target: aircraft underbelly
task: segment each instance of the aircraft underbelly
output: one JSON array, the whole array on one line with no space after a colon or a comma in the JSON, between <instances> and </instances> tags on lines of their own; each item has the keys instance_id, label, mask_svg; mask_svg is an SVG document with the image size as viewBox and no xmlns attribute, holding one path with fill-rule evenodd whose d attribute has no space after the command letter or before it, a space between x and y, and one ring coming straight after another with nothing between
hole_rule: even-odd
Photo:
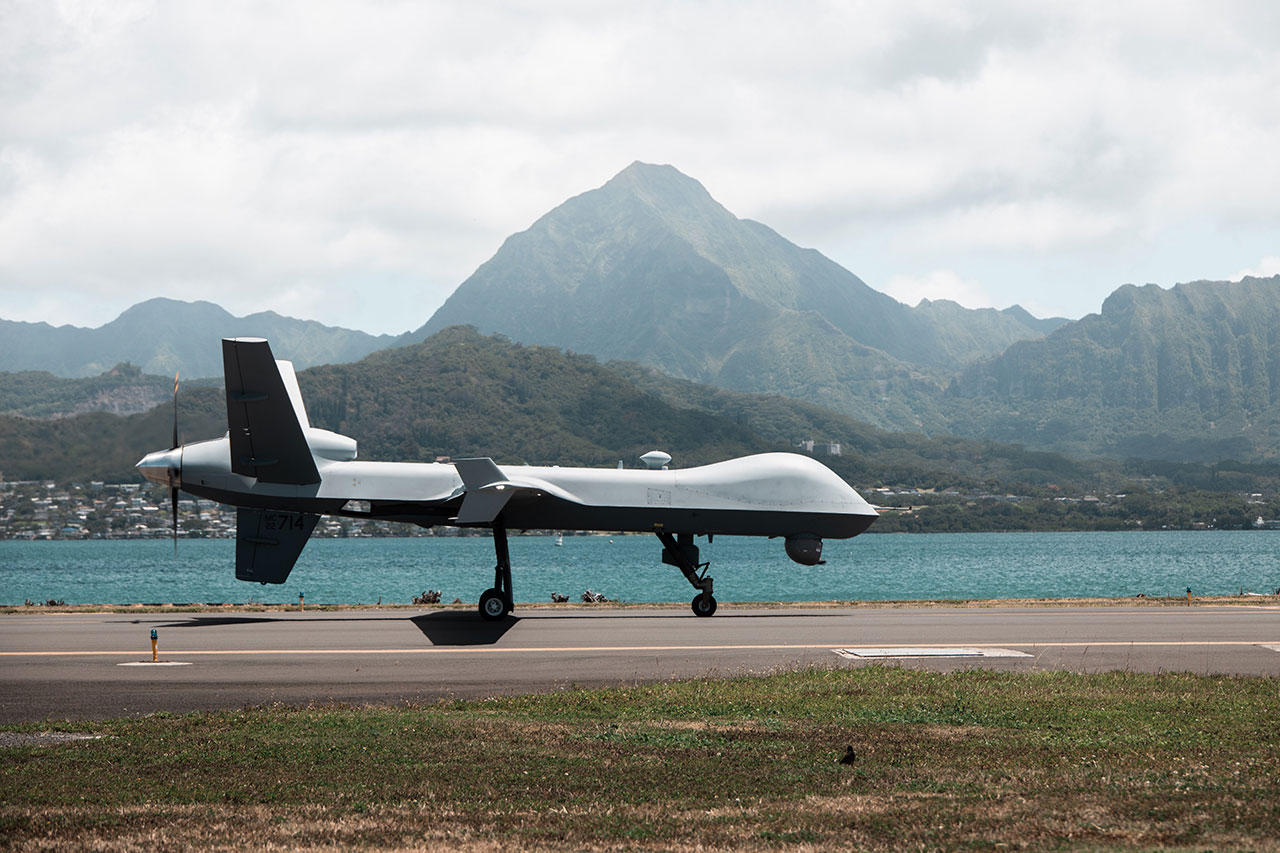
<instances>
[{"instance_id":1,"label":"aircraft underbelly","mask_svg":"<svg viewBox=\"0 0 1280 853\"><path fill-rule=\"evenodd\" d=\"M230 506L323 514L336 514L347 503L346 499L317 497L313 495L290 495L284 496L262 492L244 492L231 490L217 486L194 484L184 482L182 489L194 496L211 500Z\"/></svg>"},{"instance_id":2,"label":"aircraft underbelly","mask_svg":"<svg viewBox=\"0 0 1280 853\"><path fill-rule=\"evenodd\" d=\"M669 489L615 489L616 502L586 503L549 494L524 492L512 498L502 511L504 523L511 529L609 530L637 532L703 533L755 536L779 536L809 534L827 538L847 538L863 532L875 518L874 510L859 512L860 507L817 503L802 509L772 506L762 501L751 507L709 496ZM396 488L405 484L381 481L376 477L342 483L341 487L329 475L320 487L271 487L242 491L233 484L189 478L183 485L186 492L235 506L327 514L339 514L350 501L371 501L373 517L424 524L449 524L458 511L461 498L445 489L429 489L443 495L434 499L421 499L422 489Z\"/></svg>"},{"instance_id":3,"label":"aircraft underbelly","mask_svg":"<svg viewBox=\"0 0 1280 853\"><path fill-rule=\"evenodd\" d=\"M756 510L659 507L589 506L545 499L539 501L521 502L513 501L503 512L504 523L511 529L546 529L686 533L752 536L779 536L809 534L825 538L848 538L866 531L876 516L847 513L804 512L764 509Z\"/></svg>"}]
</instances>

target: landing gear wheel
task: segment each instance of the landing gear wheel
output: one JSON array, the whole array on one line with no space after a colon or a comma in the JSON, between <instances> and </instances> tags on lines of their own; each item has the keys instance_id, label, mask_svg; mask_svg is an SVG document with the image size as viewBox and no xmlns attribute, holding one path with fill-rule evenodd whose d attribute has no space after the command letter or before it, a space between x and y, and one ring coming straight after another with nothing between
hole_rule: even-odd
<instances>
[{"instance_id":1,"label":"landing gear wheel","mask_svg":"<svg viewBox=\"0 0 1280 853\"><path fill-rule=\"evenodd\" d=\"M508 612L505 596L501 591L495 588L491 588L482 595L479 602L479 612L482 618L488 621L495 621L503 618Z\"/></svg>"},{"instance_id":2,"label":"landing gear wheel","mask_svg":"<svg viewBox=\"0 0 1280 853\"><path fill-rule=\"evenodd\" d=\"M704 592L695 597L692 602L692 610L696 616L704 617L708 617L714 614L717 608L717 603L715 598L710 594Z\"/></svg>"}]
</instances>

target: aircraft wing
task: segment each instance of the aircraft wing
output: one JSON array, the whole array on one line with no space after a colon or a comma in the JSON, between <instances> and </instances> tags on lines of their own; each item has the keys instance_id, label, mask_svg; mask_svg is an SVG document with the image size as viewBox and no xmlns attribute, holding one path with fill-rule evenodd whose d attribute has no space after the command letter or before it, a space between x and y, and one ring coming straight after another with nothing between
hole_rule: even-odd
<instances>
[{"instance_id":1,"label":"aircraft wing","mask_svg":"<svg viewBox=\"0 0 1280 853\"><path fill-rule=\"evenodd\" d=\"M488 457L454 460L454 466L463 482L464 496L458 515L452 522L461 525L491 523L516 494L547 494L576 503L581 503L579 498L560 487L539 478L524 477L510 478Z\"/></svg>"}]
</instances>

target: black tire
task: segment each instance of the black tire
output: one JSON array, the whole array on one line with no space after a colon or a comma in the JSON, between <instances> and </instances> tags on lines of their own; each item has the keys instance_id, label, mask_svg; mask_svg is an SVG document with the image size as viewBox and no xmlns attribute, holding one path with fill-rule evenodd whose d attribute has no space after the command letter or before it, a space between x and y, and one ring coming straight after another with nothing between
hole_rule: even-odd
<instances>
[{"instance_id":1,"label":"black tire","mask_svg":"<svg viewBox=\"0 0 1280 853\"><path fill-rule=\"evenodd\" d=\"M701 593L692 600L692 609L695 615L701 617L708 617L714 614L717 608L717 603L715 598L711 595L707 593Z\"/></svg>"},{"instance_id":2,"label":"black tire","mask_svg":"<svg viewBox=\"0 0 1280 853\"><path fill-rule=\"evenodd\" d=\"M496 621L506 616L508 612L505 596L497 588L492 588L483 593L479 601L479 612L481 617L487 621Z\"/></svg>"}]
</instances>

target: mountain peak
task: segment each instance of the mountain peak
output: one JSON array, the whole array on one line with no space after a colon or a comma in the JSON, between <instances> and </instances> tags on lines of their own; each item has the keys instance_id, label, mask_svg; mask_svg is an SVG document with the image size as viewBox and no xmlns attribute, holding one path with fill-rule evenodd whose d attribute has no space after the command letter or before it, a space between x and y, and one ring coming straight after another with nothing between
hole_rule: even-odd
<instances>
[{"instance_id":1,"label":"mountain peak","mask_svg":"<svg viewBox=\"0 0 1280 853\"><path fill-rule=\"evenodd\" d=\"M638 197L651 207L669 211L683 208L713 206L719 211L725 211L700 182L684 174L671 165L646 163L636 160L607 182L601 189L607 194L622 191Z\"/></svg>"},{"instance_id":2,"label":"mountain peak","mask_svg":"<svg viewBox=\"0 0 1280 853\"><path fill-rule=\"evenodd\" d=\"M608 183L617 182L621 183L658 185L664 183L671 184L680 183L702 185L696 180L686 175L670 164L653 164L635 160L616 175Z\"/></svg>"},{"instance_id":3,"label":"mountain peak","mask_svg":"<svg viewBox=\"0 0 1280 853\"><path fill-rule=\"evenodd\" d=\"M106 325L91 329L69 326L53 329L46 325L21 324L0 320L0 371L45 370L63 377L95 377L125 361L137 365L149 375L169 375L180 367L184 378L220 376L223 368L218 338L247 335L270 338L278 353L288 353L299 369L314 364L355 360L392 342L391 336L375 337L366 333L290 318L269 311L238 318L217 304L203 300L191 302L161 297L134 304Z\"/></svg>"},{"instance_id":4,"label":"mountain peak","mask_svg":"<svg viewBox=\"0 0 1280 853\"><path fill-rule=\"evenodd\" d=\"M208 322L230 320L234 317L220 306L206 300L186 301L163 297L155 297L135 304L124 311L112 322L116 324L127 325L140 322L169 321L177 312L191 317L198 317Z\"/></svg>"},{"instance_id":5,"label":"mountain peak","mask_svg":"<svg viewBox=\"0 0 1280 853\"><path fill-rule=\"evenodd\" d=\"M867 400L875 407L885 400L890 376L911 382L903 362L943 367L1000 352L1010 341L1039 335L1016 319L990 310L971 312L952 302L927 303L924 310L912 309L867 286L857 276L813 250L803 249L762 224L736 217L695 180L673 166L634 161L600 187L572 197L505 242L497 253L460 286L423 327L401 340L414 343L452 324L472 325L485 334L500 332L526 344L555 345L607 359L639 361L679 377L718 383L736 389L787 393L868 415ZM914 414L905 423L917 429L925 426ZM861 380L865 390L850 390Z\"/></svg>"}]
</instances>

